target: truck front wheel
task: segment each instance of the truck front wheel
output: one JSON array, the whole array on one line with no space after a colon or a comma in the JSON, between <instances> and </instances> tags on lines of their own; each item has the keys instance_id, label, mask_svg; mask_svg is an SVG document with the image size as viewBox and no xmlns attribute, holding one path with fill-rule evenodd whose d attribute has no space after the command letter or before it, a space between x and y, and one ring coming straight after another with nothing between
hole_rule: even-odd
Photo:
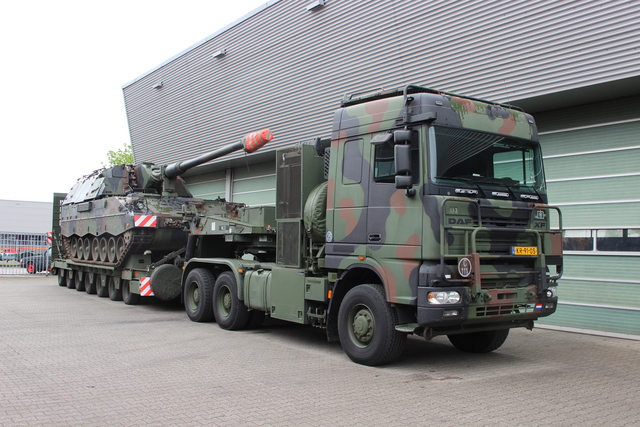
<instances>
[{"instance_id":1,"label":"truck front wheel","mask_svg":"<svg viewBox=\"0 0 640 427\"><path fill-rule=\"evenodd\" d=\"M487 331L452 335L448 335L449 340L458 350L473 353L487 353L496 350L504 343L507 338L509 333L509 329L503 329L505 330Z\"/></svg>"},{"instance_id":2,"label":"truck front wheel","mask_svg":"<svg viewBox=\"0 0 640 427\"><path fill-rule=\"evenodd\" d=\"M214 289L213 308L217 324L223 329L232 330L244 329L247 324L249 313L242 300L238 299L237 284L232 272L223 272L218 277L215 283Z\"/></svg>"},{"instance_id":3,"label":"truck front wheel","mask_svg":"<svg viewBox=\"0 0 640 427\"><path fill-rule=\"evenodd\" d=\"M394 361L402 354L406 341L406 334L394 330L397 323L397 313L387 302L383 288L379 285L365 284L354 287L347 293L339 308L338 319L338 329L340 342L345 352L352 361L363 365L376 366Z\"/></svg>"},{"instance_id":4,"label":"truck front wheel","mask_svg":"<svg viewBox=\"0 0 640 427\"><path fill-rule=\"evenodd\" d=\"M184 286L183 293L185 310L191 321L198 322L208 322L212 321L214 317L213 308L213 286L215 278L209 270L204 268L194 268L188 275Z\"/></svg>"}]
</instances>

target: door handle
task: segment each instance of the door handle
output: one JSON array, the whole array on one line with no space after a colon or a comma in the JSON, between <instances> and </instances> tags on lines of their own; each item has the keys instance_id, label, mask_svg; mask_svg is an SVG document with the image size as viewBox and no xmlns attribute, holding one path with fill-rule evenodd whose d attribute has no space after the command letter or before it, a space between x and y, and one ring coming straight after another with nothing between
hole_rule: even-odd
<instances>
[{"instance_id":1,"label":"door handle","mask_svg":"<svg viewBox=\"0 0 640 427\"><path fill-rule=\"evenodd\" d=\"M368 240L371 242L377 242L381 241L381 235L376 233L377 234L369 234L368 236Z\"/></svg>"}]
</instances>

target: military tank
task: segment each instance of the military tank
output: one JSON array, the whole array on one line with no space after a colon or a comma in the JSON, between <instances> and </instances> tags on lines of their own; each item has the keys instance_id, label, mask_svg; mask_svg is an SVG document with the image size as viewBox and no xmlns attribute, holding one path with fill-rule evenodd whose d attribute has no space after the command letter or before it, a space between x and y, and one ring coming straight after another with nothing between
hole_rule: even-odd
<instances>
[{"instance_id":1,"label":"military tank","mask_svg":"<svg viewBox=\"0 0 640 427\"><path fill-rule=\"evenodd\" d=\"M180 175L190 169L232 152L242 150L252 154L273 138L272 132L267 129L247 134L239 141L193 159L168 165L156 165L152 163L144 163L136 165L121 165L100 169L79 179L60 204L60 232L64 256L75 265L118 270L126 269L132 254L150 254L154 266L164 263L184 252L192 221L206 214L214 205L228 211L230 203L211 203L192 196Z\"/></svg>"}]
</instances>

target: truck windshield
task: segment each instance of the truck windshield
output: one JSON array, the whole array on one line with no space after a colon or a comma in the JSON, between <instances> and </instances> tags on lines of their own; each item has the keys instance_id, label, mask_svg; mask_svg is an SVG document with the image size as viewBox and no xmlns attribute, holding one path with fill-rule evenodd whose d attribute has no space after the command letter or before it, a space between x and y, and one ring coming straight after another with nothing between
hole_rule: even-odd
<instances>
[{"instance_id":1,"label":"truck windshield","mask_svg":"<svg viewBox=\"0 0 640 427\"><path fill-rule=\"evenodd\" d=\"M546 191L540 148L538 142L501 135L485 133L466 129L456 129L433 126L429 130L430 148L430 178L432 182L444 184L459 183L471 184L484 190L488 187L505 187L514 192L540 195Z\"/></svg>"}]
</instances>

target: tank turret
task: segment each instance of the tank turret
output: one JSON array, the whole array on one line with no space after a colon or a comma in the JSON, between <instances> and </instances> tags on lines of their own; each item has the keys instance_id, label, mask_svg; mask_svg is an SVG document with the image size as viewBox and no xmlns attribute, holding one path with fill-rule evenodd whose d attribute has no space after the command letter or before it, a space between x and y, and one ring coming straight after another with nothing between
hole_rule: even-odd
<instances>
[{"instance_id":1,"label":"tank turret","mask_svg":"<svg viewBox=\"0 0 640 427\"><path fill-rule=\"evenodd\" d=\"M272 132L266 129L248 134L239 141L193 159L168 165L157 165L150 163L134 165L121 165L98 170L78 180L61 204L60 223L66 257L73 261L114 268L124 268L132 254L150 254L153 265L167 261L167 255L185 248L189 230L188 219L206 214L208 203L191 195L180 175L190 169L235 151L243 150L248 153L255 152L273 138Z\"/></svg>"}]
</instances>

